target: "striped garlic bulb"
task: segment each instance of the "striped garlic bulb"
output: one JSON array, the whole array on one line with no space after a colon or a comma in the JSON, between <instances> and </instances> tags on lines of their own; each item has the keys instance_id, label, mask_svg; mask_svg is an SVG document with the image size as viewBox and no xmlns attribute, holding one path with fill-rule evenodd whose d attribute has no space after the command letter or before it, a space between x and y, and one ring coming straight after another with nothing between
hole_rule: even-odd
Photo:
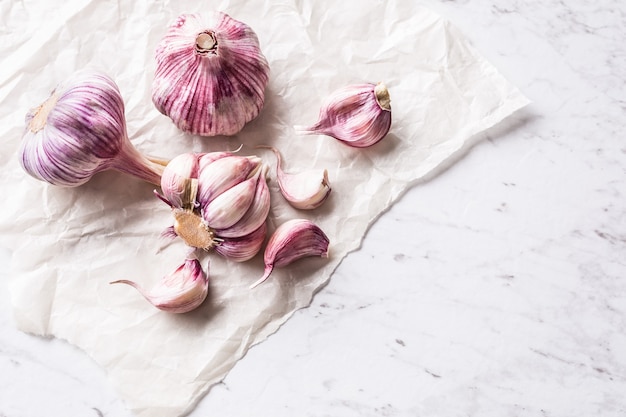
<instances>
[{"instance_id":1,"label":"striped garlic bulb","mask_svg":"<svg viewBox=\"0 0 626 417\"><path fill-rule=\"evenodd\" d=\"M171 118L178 128L186 132L203 136L233 135L242 130L245 124L257 117L264 104L264 92L269 79L269 66L260 48L257 36L249 26L221 12L211 12L203 14L182 14L171 25L156 49L156 72L152 87L152 100L159 111Z\"/></svg>"},{"instance_id":2,"label":"striped garlic bulb","mask_svg":"<svg viewBox=\"0 0 626 417\"><path fill-rule=\"evenodd\" d=\"M33 177L57 186L72 187L82 185L98 172L106 170L117 170L157 185L159 184L165 163L145 156L139 152L129 140L127 133L123 99L117 85L108 75L96 70L85 69L76 72L58 86L42 104L28 112L26 116L26 125L19 151L19 161L25 171Z\"/></svg>"}]
</instances>

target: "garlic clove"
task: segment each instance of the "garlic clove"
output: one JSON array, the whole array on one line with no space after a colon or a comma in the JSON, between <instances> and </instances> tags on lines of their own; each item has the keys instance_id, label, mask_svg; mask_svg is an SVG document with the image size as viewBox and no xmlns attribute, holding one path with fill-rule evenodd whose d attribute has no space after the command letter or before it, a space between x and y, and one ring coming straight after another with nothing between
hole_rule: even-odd
<instances>
[{"instance_id":1,"label":"garlic clove","mask_svg":"<svg viewBox=\"0 0 626 417\"><path fill-rule=\"evenodd\" d=\"M198 155L191 153L185 153L175 157L168 163L163 172L161 179L161 188L163 193L164 201L167 201L171 206L192 210L195 206L198 184L197 180L199 167Z\"/></svg>"},{"instance_id":2,"label":"garlic clove","mask_svg":"<svg viewBox=\"0 0 626 417\"><path fill-rule=\"evenodd\" d=\"M246 213L250 207L254 199L256 186L260 172L259 170L255 176L237 184L220 194L209 202L209 203L202 207L202 216L208 226L214 229L225 229L230 227L237 223Z\"/></svg>"},{"instance_id":3,"label":"garlic clove","mask_svg":"<svg viewBox=\"0 0 626 417\"><path fill-rule=\"evenodd\" d=\"M124 102L117 84L107 75L98 71L88 70L80 70L56 87L48 99L39 106L29 111L26 116L26 126L19 149L20 164L25 171L34 178L59 186L71 187L84 184L97 172L112 169L126 173L156 185L160 185L160 179L164 168L162 162L158 163L141 154L128 139L124 111Z\"/></svg>"},{"instance_id":4,"label":"garlic clove","mask_svg":"<svg viewBox=\"0 0 626 417\"><path fill-rule=\"evenodd\" d=\"M260 158L253 156L239 156L231 155L216 160L206 165L201 158L198 179L198 195L197 199L200 206L205 207L214 199L230 188L249 178L257 171L261 162Z\"/></svg>"},{"instance_id":5,"label":"garlic clove","mask_svg":"<svg viewBox=\"0 0 626 417\"><path fill-rule=\"evenodd\" d=\"M267 227L264 221L261 226L256 230L246 235L233 238L221 238L219 243L215 247L215 251L221 255L231 260L238 262L243 262L252 258L260 251L266 236Z\"/></svg>"},{"instance_id":6,"label":"garlic clove","mask_svg":"<svg viewBox=\"0 0 626 417\"><path fill-rule=\"evenodd\" d=\"M294 174L284 172L282 168L282 159L279 151L273 147L259 146L263 148L268 148L272 150L276 156L277 160L276 170L278 183L280 191L283 196L293 207L304 210L309 210L314 209L322 205L328 197L331 191L331 187L328 178L328 173L326 169L314 169L308 170Z\"/></svg>"},{"instance_id":7,"label":"garlic clove","mask_svg":"<svg viewBox=\"0 0 626 417\"><path fill-rule=\"evenodd\" d=\"M234 238L244 236L249 234L260 227L265 222L270 210L270 193L266 179L268 168L265 164L261 169L256 186L254 198L248 210L238 222L226 229L216 230L216 234L223 238Z\"/></svg>"},{"instance_id":8,"label":"garlic clove","mask_svg":"<svg viewBox=\"0 0 626 417\"><path fill-rule=\"evenodd\" d=\"M269 239L265 249L264 256L265 270L263 276L249 287L254 288L263 282L268 278L275 267L280 267L285 266L301 258L312 256L328 257L328 253L329 239L319 226L306 219L293 219L282 224L277 228Z\"/></svg>"},{"instance_id":9,"label":"garlic clove","mask_svg":"<svg viewBox=\"0 0 626 417\"><path fill-rule=\"evenodd\" d=\"M158 110L169 117L183 131L204 136L235 135L250 121L258 115L264 104L264 94L269 78L269 66L260 48L257 36L249 26L221 12L209 12L201 14L182 14L169 27L156 49L156 71L152 87L152 100Z\"/></svg>"},{"instance_id":10,"label":"garlic clove","mask_svg":"<svg viewBox=\"0 0 626 417\"><path fill-rule=\"evenodd\" d=\"M322 134L333 137L350 146L359 148L371 146L383 139L389 131L391 126L391 115L390 96L387 88L382 82L377 84L369 83L351 85L340 89L332 93L322 105L317 123L309 127L301 126L295 126L296 132L302 134Z\"/></svg>"},{"instance_id":11,"label":"garlic clove","mask_svg":"<svg viewBox=\"0 0 626 417\"><path fill-rule=\"evenodd\" d=\"M217 151L219 152L214 152L202 153L198 154L199 162L199 166L201 170L207 165L219 159L230 156L234 155L233 153L226 151Z\"/></svg>"},{"instance_id":12,"label":"garlic clove","mask_svg":"<svg viewBox=\"0 0 626 417\"><path fill-rule=\"evenodd\" d=\"M167 275L157 284L148 291L143 289L137 282L128 280L118 280L111 282L111 284L120 283L126 284L134 287L152 304L157 308L164 311L172 313L185 313L193 310L200 306L206 298L208 293L208 277L203 271L199 261L195 259L188 259L171 274Z\"/></svg>"}]
</instances>

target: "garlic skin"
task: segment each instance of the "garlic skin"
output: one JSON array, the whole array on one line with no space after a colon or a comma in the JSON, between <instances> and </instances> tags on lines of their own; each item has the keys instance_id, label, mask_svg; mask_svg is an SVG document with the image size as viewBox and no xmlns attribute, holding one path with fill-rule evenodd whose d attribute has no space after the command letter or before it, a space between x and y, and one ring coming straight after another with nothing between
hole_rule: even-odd
<instances>
[{"instance_id":1,"label":"garlic skin","mask_svg":"<svg viewBox=\"0 0 626 417\"><path fill-rule=\"evenodd\" d=\"M63 83L59 84L44 103L28 112L26 116L26 126L19 149L20 164L25 171L34 178L57 186L72 187L84 184L97 172L112 169L129 174L156 185L160 184L164 163L144 156L132 145L128 138L124 113L124 102L117 85L108 75L94 70L83 70L75 73Z\"/></svg>"},{"instance_id":2,"label":"garlic skin","mask_svg":"<svg viewBox=\"0 0 626 417\"><path fill-rule=\"evenodd\" d=\"M328 177L328 171L325 169L321 170L315 169L303 171L295 174L285 173L282 167L282 158L280 153L276 148L269 146L259 146L259 148L266 148L272 150L275 155L277 160L276 167L277 178L280 191L282 195L289 204L298 209L305 210L311 210L317 208L323 204L329 196L332 189Z\"/></svg>"},{"instance_id":3,"label":"garlic skin","mask_svg":"<svg viewBox=\"0 0 626 417\"><path fill-rule=\"evenodd\" d=\"M201 305L207 297L208 291L208 276L203 270L197 258L188 259L173 272L171 274L164 276L162 280L149 290L143 289L139 284L134 281L126 280L117 280L110 283L111 284L121 283L129 285L138 290L152 305L161 310L172 313L186 313L195 309Z\"/></svg>"},{"instance_id":4,"label":"garlic skin","mask_svg":"<svg viewBox=\"0 0 626 417\"><path fill-rule=\"evenodd\" d=\"M304 257L317 256L328 258L328 253L329 239L319 226L306 219L292 219L282 224L277 228L269 239L265 249L264 256L265 269L262 277L250 286L251 289L256 287L267 279L275 267L282 267Z\"/></svg>"},{"instance_id":5,"label":"garlic skin","mask_svg":"<svg viewBox=\"0 0 626 417\"><path fill-rule=\"evenodd\" d=\"M317 123L309 127L303 126L294 126L296 132L300 134L321 134L333 137L350 146L360 148L369 147L383 139L390 130L392 120L391 115L390 96L387 88L382 82L377 84L367 83L351 85L340 89L332 93L322 105Z\"/></svg>"},{"instance_id":6,"label":"garlic skin","mask_svg":"<svg viewBox=\"0 0 626 417\"><path fill-rule=\"evenodd\" d=\"M171 118L178 128L185 132L203 136L234 135L242 130L245 124L257 117L264 104L264 94L269 78L269 66L260 48L257 36L249 26L221 12L209 12L201 14L181 14L169 28L156 49L156 72L152 87L152 101L158 110Z\"/></svg>"},{"instance_id":7,"label":"garlic skin","mask_svg":"<svg viewBox=\"0 0 626 417\"><path fill-rule=\"evenodd\" d=\"M176 156L165 169L163 179L176 178L176 181L163 181L161 185L163 195L156 193L159 198L171 207L174 222L173 227L167 229L161 236L167 237L178 236L190 247L202 249L207 251L214 250L221 255L239 262L250 259L260 250L266 235L265 222L270 210L270 195L266 180L268 168L257 156L241 156L226 152L201 154L189 153ZM188 198L194 196L193 201Z\"/></svg>"}]
</instances>

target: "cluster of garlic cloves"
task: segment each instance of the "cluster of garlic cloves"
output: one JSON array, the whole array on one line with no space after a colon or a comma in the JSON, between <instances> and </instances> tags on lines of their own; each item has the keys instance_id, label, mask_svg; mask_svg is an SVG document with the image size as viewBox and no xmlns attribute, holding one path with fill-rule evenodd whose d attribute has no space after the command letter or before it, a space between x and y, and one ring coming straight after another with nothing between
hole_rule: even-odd
<instances>
[{"instance_id":1,"label":"cluster of garlic cloves","mask_svg":"<svg viewBox=\"0 0 626 417\"><path fill-rule=\"evenodd\" d=\"M208 251L213 250L232 260L241 262L252 258L261 248L266 235L266 227L265 223L270 207L270 195L266 180L267 168L257 156L242 156L227 152L213 152L211 153L186 153L173 158L163 171L161 187L162 193L156 195L171 207L174 220L173 225L164 234L180 237L188 246Z\"/></svg>"},{"instance_id":2,"label":"cluster of garlic cloves","mask_svg":"<svg viewBox=\"0 0 626 417\"><path fill-rule=\"evenodd\" d=\"M313 126L294 126L297 133L304 134L321 134L333 137L350 146L361 148L371 146L383 139L389 131L391 126L391 115L390 96L387 88L382 82L377 84L367 83L351 85L337 90L330 95L323 104L319 113L318 121Z\"/></svg>"},{"instance_id":3,"label":"cluster of garlic cloves","mask_svg":"<svg viewBox=\"0 0 626 417\"><path fill-rule=\"evenodd\" d=\"M233 135L241 131L245 124L257 117L264 104L264 94L269 78L269 64L260 49L258 38L249 26L221 12L209 12L201 14L182 14L172 23L156 49L156 72L152 87L152 101L160 112L170 117L177 127L186 132L203 136Z\"/></svg>"},{"instance_id":4,"label":"cluster of garlic cloves","mask_svg":"<svg viewBox=\"0 0 626 417\"><path fill-rule=\"evenodd\" d=\"M323 204L329 196L332 189L328 177L328 171L325 169L314 169L303 171L296 173L286 173L282 167L282 158L280 153L276 148L269 146L259 146L259 148L266 148L272 150L276 157L276 172L277 180L281 194L289 204L298 209L307 210L311 210L317 208Z\"/></svg>"},{"instance_id":5,"label":"cluster of garlic cloves","mask_svg":"<svg viewBox=\"0 0 626 417\"><path fill-rule=\"evenodd\" d=\"M144 289L141 285L134 281L122 279L111 282L111 284L115 284L120 283L129 285L135 288L147 300L158 309L172 313L185 313L193 310L197 308L203 303L207 296L208 292L208 276L203 270L197 258L187 258L176 270L162 278L161 281L149 290Z\"/></svg>"},{"instance_id":6,"label":"cluster of garlic cloves","mask_svg":"<svg viewBox=\"0 0 626 417\"><path fill-rule=\"evenodd\" d=\"M313 256L328 257L328 253L329 239L319 226L307 219L292 219L278 226L268 241L264 253L264 262L265 266L264 273L261 278L252 284L249 288L253 288L264 282L270 275L274 268L286 266L299 259Z\"/></svg>"},{"instance_id":7,"label":"cluster of garlic cloves","mask_svg":"<svg viewBox=\"0 0 626 417\"><path fill-rule=\"evenodd\" d=\"M111 169L120 171L158 185L164 168L163 162L147 158L134 147L128 138L124 110L124 102L118 87L108 75L95 70L83 70L77 72L63 83L59 84L46 101L39 106L29 111L26 116L26 127L19 150L20 164L27 173L37 179L55 185L69 187L77 186L85 183L97 172Z\"/></svg>"}]
</instances>

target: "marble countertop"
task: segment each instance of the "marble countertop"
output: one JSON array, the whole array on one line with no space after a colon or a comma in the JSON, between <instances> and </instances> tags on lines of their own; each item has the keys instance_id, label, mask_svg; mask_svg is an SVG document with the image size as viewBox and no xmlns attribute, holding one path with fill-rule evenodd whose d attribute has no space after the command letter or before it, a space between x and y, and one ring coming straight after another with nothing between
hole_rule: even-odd
<instances>
[{"instance_id":1,"label":"marble countertop","mask_svg":"<svg viewBox=\"0 0 626 417\"><path fill-rule=\"evenodd\" d=\"M623 194L626 190L626 86L626 4L616 0L528 1L504 0L496 2L432 1L423 2L458 26L483 55L534 102L482 136L453 163L407 193L369 230L361 250L347 257L309 308L299 311L274 336L250 350L221 383L214 387L189 416L360 416L626 416L626 205ZM132 417L108 384L105 373L80 350L61 341L30 336L15 329L9 307L9 295L5 285L0 285L0 416ZM0 251L0 262L8 266L10 253Z\"/></svg>"}]
</instances>

